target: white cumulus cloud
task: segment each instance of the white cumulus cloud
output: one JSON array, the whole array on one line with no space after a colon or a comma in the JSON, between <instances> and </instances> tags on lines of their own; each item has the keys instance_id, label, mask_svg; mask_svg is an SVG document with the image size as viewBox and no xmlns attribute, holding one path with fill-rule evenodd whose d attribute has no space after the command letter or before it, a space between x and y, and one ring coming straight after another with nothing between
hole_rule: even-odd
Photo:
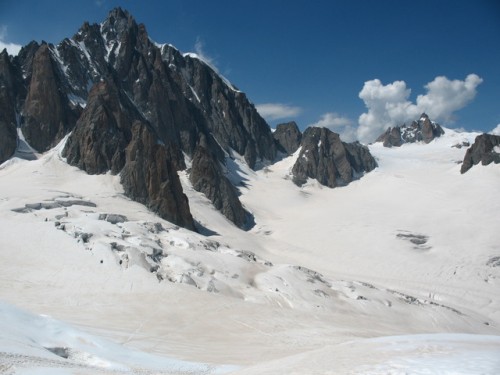
<instances>
[{"instance_id":1,"label":"white cumulus cloud","mask_svg":"<svg viewBox=\"0 0 500 375\"><path fill-rule=\"evenodd\" d=\"M495 135L499 135L500 137L500 124L499 124L489 133Z\"/></svg>"},{"instance_id":2,"label":"white cumulus cloud","mask_svg":"<svg viewBox=\"0 0 500 375\"><path fill-rule=\"evenodd\" d=\"M472 101L477 94L476 87L484 81L477 74L469 74L464 81L458 80L450 80L443 76L436 77L432 82L428 83L425 87L428 92L426 95L419 95L416 100L418 108L429 115L432 118L446 122L452 120L454 112L460 110Z\"/></svg>"},{"instance_id":3,"label":"white cumulus cloud","mask_svg":"<svg viewBox=\"0 0 500 375\"><path fill-rule=\"evenodd\" d=\"M346 117L345 117L333 112L329 112L322 115L319 121L318 121L309 125L311 126L330 128L332 130L336 128L352 125L352 121Z\"/></svg>"},{"instance_id":4,"label":"white cumulus cloud","mask_svg":"<svg viewBox=\"0 0 500 375\"><path fill-rule=\"evenodd\" d=\"M475 74L470 74L463 80L450 80L443 76L439 76L424 86L428 93L422 95L418 95L415 104L409 100L411 89L407 87L405 81L397 81L385 85L378 79L366 81L358 96L364 101L368 111L359 117L359 126L357 130L357 138L364 142L371 142L389 126L395 126L415 120L423 112L427 113L431 119L445 124L453 121L454 113L469 104L475 97L477 93L477 87L484 80Z\"/></svg>"},{"instance_id":5,"label":"white cumulus cloud","mask_svg":"<svg viewBox=\"0 0 500 375\"><path fill-rule=\"evenodd\" d=\"M7 26L3 25L4 26L0 26L0 52L4 50L5 49L7 49L7 52L11 55L17 55L21 49L22 47L23 46L17 44L8 42L6 41L7 35Z\"/></svg>"},{"instance_id":6,"label":"white cumulus cloud","mask_svg":"<svg viewBox=\"0 0 500 375\"><path fill-rule=\"evenodd\" d=\"M290 118L298 115L303 111L300 107L288 105L289 104L275 103L264 103L256 105L256 108L260 115L268 121L278 120L279 119Z\"/></svg>"},{"instance_id":7,"label":"white cumulus cloud","mask_svg":"<svg viewBox=\"0 0 500 375\"><path fill-rule=\"evenodd\" d=\"M309 125L309 126L314 127L324 127L329 129L339 134L342 140L348 142L356 140L356 130L353 125L353 121L347 117L338 114L334 112L329 112L322 115L318 121Z\"/></svg>"}]
</instances>

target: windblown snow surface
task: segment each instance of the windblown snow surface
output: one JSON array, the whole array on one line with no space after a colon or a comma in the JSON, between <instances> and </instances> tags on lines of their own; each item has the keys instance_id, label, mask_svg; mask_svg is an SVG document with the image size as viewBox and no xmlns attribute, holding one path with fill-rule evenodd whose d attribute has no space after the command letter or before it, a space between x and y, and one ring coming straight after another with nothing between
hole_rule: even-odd
<instances>
[{"instance_id":1,"label":"windblown snow surface","mask_svg":"<svg viewBox=\"0 0 500 375\"><path fill-rule=\"evenodd\" d=\"M207 199L192 189L184 171L180 175L200 234L173 226L124 196L118 176L107 175L91 176L66 164L59 154L63 144L31 161L15 157L0 167L0 374L496 374L500 373L500 165L478 166L461 176L459 169L466 148L451 147L478 135L445 129L446 134L429 144L407 144L399 148L384 148L379 144L369 146L380 167L344 188L329 189L311 181L300 189L289 179L294 156L255 172L248 169L239 157L227 160L229 178L240 182L241 200L255 218L255 227L247 233L237 229L214 209Z\"/></svg>"}]
</instances>

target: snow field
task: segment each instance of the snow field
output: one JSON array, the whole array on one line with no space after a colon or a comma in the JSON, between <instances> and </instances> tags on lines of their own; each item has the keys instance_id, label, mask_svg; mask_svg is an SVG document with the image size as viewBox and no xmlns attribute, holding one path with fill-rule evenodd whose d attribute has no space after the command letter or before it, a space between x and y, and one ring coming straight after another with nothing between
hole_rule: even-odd
<instances>
[{"instance_id":1,"label":"snow field","mask_svg":"<svg viewBox=\"0 0 500 375\"><path fill-rule=\"evenodd\" d=\"M161 371L182 372L203 373L238 369L242 373L418 373L445 373L454 363L466 373L494 373L499 366L494 355L499 349L500 303L498 297L500 270L495 259L500 256L498 227L500 169L495 165L474 168L460 176L458 162L466 151L452 146L475 136L446 129L446 135L430 144L387 149L375 144L370 147L380 166L348 186L331 190L311 181L300 189L289 180L293 157L252 172L234 154L227 167L231 181L243 182L241 200L255 218L256 226L244 233L215 211L206 198L192 189L184 171L179 174L202 234L190 232L166 222L124 196L117 175L90 176L66 164L59 154L62 145L32 161L14 158L0 166L0 296L6 327L19 327L3 337L0 362L16 373L45 367L31 357L68 361L45 347L70 347L72 367L76 362L83 374L98 371L160 371L140 355L156 355ZM58 363L51 362L51 373L74 373ZM19 313L8 303L52 318ZM10 357L14 354L32 356L21 365ZM81 342L102 342L94 352ZM168 367L175 358L184 360L181 367ZM130 363L127 359L138 350L142 353ZM72 324L52 323L57 318Z\"/></svg>"}]
</instances>

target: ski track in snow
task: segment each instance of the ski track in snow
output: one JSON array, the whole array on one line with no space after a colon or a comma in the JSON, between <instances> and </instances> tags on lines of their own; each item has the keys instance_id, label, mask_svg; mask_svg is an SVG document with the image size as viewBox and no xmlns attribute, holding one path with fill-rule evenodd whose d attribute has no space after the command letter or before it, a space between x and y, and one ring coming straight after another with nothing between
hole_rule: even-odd
<instances>
[{"instance_id":1,"label":"ski track in snow","mask_svg":"<svg viewBox=\"0 0 500 375\"><path fill-rule=\"evenodd\" d=\"M104 337L120 344L112 354L101 348L95 354L106 363L116 363L116 354L130 349L188 361L193 367L190 373L215 373L233 371L240 373L344 373L445 373L453 360L469 374L480 360L480 373L500 373L494 353L500 352L500 302L497 295L500 285L498 215L500 204L494 197L500 184L500 166L476 167L463 176L458 171L465 149L450 147L465 140L472 142L476 134L446 130L446 135L425 146L418 144L389 149L376 144L370 147L380 167L346 187L331 190L311 181L300 189L291 182L289 175L294 156L254 172L233 152L226 170L232 181L245 181L240 187L242 203L254 214L256 225L250 232L241 232L217 212L203 195L193 190L185 172L179 173L195 219L212 235L204 236L181 229L153 215L143 206L124 197L117 175L90 176L66 164L59 154L63 144L31 161L14 158L0 166L0 299L9 304L67 321L97 337ZM51 347L66 347L83 352L78 343L63 335L73 329L64 325L37 340L29 336L45 329L40 324L27 333L15 333L0 341L0 373L130 373L145 374L184 373L178 369L154 368L142 357L134 365L105 368L69 358L39 356L23 339L33 340L46 355L42 341L55 342ZM384 350L383 358L362 355L367 350ZM4 319L22 326L6 306ZM17 342L19 351L6 350Z\"/></svg>"}]
</instances>

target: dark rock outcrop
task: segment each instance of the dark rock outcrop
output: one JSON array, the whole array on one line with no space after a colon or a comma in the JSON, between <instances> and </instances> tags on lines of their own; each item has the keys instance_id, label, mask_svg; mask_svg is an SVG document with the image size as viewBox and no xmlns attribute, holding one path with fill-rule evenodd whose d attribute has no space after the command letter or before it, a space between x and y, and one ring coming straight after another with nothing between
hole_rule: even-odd
<instances>
[{"instance_id":1,"label":"dark rock outcrop","mask_svg":"<svg viewBox=\"0 0 500 375\"><path fill-rule=\"evenodd\" d=\"M16 81L14 69L5 48L0 54L0 163L2 163L8 159L14 154L17 145L16 96Z\"/></svg>"},{"instance_id":2,"label":"dark rock outcrop","mask_svg":"<svg viewBox=\"0 0 500 375\"><path fill-rule=\"evenodd\" d=\"M195 230L194 222L189 207L188 199L184 194L175 166L170 160L168 147L161 143L151 129L144 124L137 121L133 124L131 141L126 149L126 162L121 174L121 182L124 188L125 194L134 200L144 204L163 218L175 224L191 230Z\"/></svg>"},{"instance_id":3,"label":"dark rock outcrop","mask_svg":"<svg viewBox=\"0 0 500 375\"><path fill-rule=\"evenodd\" d=\"M451 147L461 149L463 147L469 147L470 145L471 144L467 141L462 141L461 143L457 143L451 146Z\"/></svg>"},{"instance_id":4,"label":"dark rock outcrop","mask_svg":"<svg viewBox=\"0 0 500 375\"><path fill-rule=\"evenodd\" d=\"M304 133L302 137L301 150L298 158L292 169L293 179L294 183L300 186L307 182L307 178L312 178L324 185L332 188L345 185L351 182L358 174L371 171L376 167L376 163L366 147L358 143L348 144L341 141L339 135L326 128L310 127Z\"/></svg>"},{"instance_id":5,"label":"dark rock outcrop","mask_svg":"<svg viewBox=\"0 0 500 375\"><path fill-rule=\"evenodd\" d=\"M174 161L178 160L181 154L175 145L166 145L159 140L154 130L141 117L126 95L121 92L111 78L97 84L92 88L87 105L74 130L67 142L63 152L69 164L77 166L90 174L98 174L110 171L115 174L121 172L121 181L126 195L134 200L144 204L165 219L189 229L194 229L194 223L189 208L187 198L184 194L177 174L178 166Z\"/></svg>"},{"instance_id":6,"label":"dark rock outcrop","mask_svg":"<svg viewBox=\"0 0 500 375\"><path fill-rule=\"evenodd\" d=\"M162 51L162 57L169 64L173 64L177 67L172 70L173 77L177 80L191 102L203 115L208 132L213 135L219 145L228 153L231 149L244 156L247 163L251 168L255 168L258 161L262 160L273 161L276 155L276 148L270 128L243 92L234 87L215 71L211 66L192 54L181 55L170 46L163 46Z\"/></svg>"},{"instance_id":7,"label":"dark rock outcrop","mask_svg":"<svg viewBox=\"0 0 500 375\"><path fill-rule=\"evenodd\" d=\"M198 146L192 161L192 166L190 174L190 179L194 189L204 194L213 204L216 209L220 210L222 214L237 226L243 228L247 225L249 213L246 212L238 198L238 194L236 189L227 178L224 174L220 164L212 154L203 146Z\"/></svg>"},{"instance_id":8,"label":"dark rock outcrop","mask_svg":"<svg viewBox=\"0 0 500 375\"><path fill-rule=\"evenodd\" d=\"M444 134L444 131L439 124L431 121L427 115L423 113L418 121L414 121L411 126L414 128L419 129L420 133L419 135L417 129L416 133L417 133L415 137L417 141L422 140L425 144L429 143L436 138ZM405 139L405 136L403 134L403 138L407 142L412 141L409 139Z\"/></svg>"},{"instance_id":9,"label":"dark rock outcrop","mask_svg":"<svg viewBox=\"0 0 500 375\"><path fill-rule=\"evenodd\" d=\"M114 224L127 222L128 220L126 216L118 214L99 214L98 220L102 220Z\"/></svg>"},{"instance_id":10,"label":"dark rock outcrop","mask_svg":"<svg viewBox=\"0 0 500 375\"><path fill-rule=\"evenodd\" d=\"M491 163L500 164L500 136L489 134L483 134L476 137L474 143L467 149L461 168L461 172L462 174L466 172L475 165L481 162L482 165L487 165Z\"/></svg>"},{"instance_id":11,"label":"dark rock outcrop","mask_svg":"<svg viewBox=\"0 0 500 375\"><path fill-rule=\"evenodd\" d=\"M402 137L401 132L401 128L399 127L389 127L384 134L383 134L376 139L376 142L383 142L383 146L386 147L393 147L391 146L399 147L404 143Z\"/></svg>"},{"instance_id":12,"label":"dark rock outcrop","mask_svg":"<svg viewBox=\"0 0 500 375\"><path fill-rule=\"evenodd\" d=\"M100 174L111 170L115 175L125 166L125 149L131 138L131 126L135 116L124 111L124 107L120 98L120 94L112 79L97 83L91 90L86 107L78 121L73 132L67 141L62 155L67 158L68 163L76 166L90 174Z\"/></svg>"},{"instance_id":13,"label":"dark rock outcrop","mask_svg":"<svg viewBox=\"0 0 500 375\"><path fill-rule=\"evenodd\" d=\"M423 142L427 144L436 138L444 134L444 131L440 125L430 120L427 114L423 113L418 121L414 121L409 125L405 125L389 128L380 136L376 140L376 142L383 142L384 147L391 147L393 146L398 147L405 143Z\"/></svg>"},{"instance_id":14,"label":"dark rock outcrop","mask_svg":"<svg viewBox=\"0 0 500 375\"><path fill-rule=\"evenodd\" d=\"M24 121L22 125L23 134L30 145L40 152L46 151L57 144L75 125L77 118L76 114L70 109L67 97L60 91L61 84L56 73L56 67L50 55L49 45L43 43L38 49L33 57L31 81L25 102L23 113L24 115Z\"/></svg>"},{"instance_id":15,"label":"dark rock outcrop","mask_svg":"<svg viewBox=\"0 0 500 375\"><path fill-rule=\"evenodd\" d=\"M273 138L274 138L278 145L278 149L283 152L289 155L293 154L300 146L302 135L296 123L293 121L288 123L278 124L273 134Z\"/></svg>"},{"instance_id":16,"label":"dark rock outcrop","mask_svg":"<svg viewBox=\"0 0 500 375\"><path fill-rule=\"evenodd\" d=\"M348 160L354 172L359 175L367 172L371 171L377 167L377 163L367 147L356 141L351 143L343 143L346 150Z\"/></svg>"}]
</instances>

